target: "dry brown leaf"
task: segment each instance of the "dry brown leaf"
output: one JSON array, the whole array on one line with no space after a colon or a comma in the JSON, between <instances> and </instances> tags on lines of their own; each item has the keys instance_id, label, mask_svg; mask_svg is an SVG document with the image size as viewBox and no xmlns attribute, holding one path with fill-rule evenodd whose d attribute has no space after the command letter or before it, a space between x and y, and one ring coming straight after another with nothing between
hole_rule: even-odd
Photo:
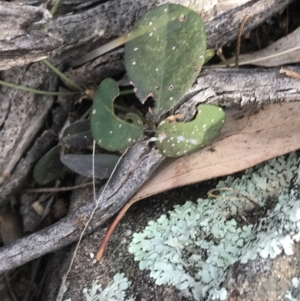
<instances>
[{"instance_id":1,"label":"dry brown leaf","mask_svg":"<svg viewBox=\"0 0 300 301\"><path fill-rule=\"evenodd\" d=\"M210 145L196 152L172 161L168 160L138 192L131 201L142 199L174 188L195 183L214 178L231 174L248 168L270 159L296 150L300 148L300 102L291 103L269 104L256 109L252 107L245 108L239 111L231 110L226 112L227 121L217 141Z\"/></svg>"},{"instance_id":2,"label":"dry brown leaf","mask_svg":"<svg viewBox=\"0 0 300 301\"><path fill-rule=\"evenodd\" d=\"M300 62L300 27L285 37L280 39L269 46L261 50L255 52L251 54L239 55L239 65L251 64L254 65L269 67L279 66L287 64L296 63ZM227 61L231 64L234 64L235 58L232 58Z\"/></svg>"}]
</instances>

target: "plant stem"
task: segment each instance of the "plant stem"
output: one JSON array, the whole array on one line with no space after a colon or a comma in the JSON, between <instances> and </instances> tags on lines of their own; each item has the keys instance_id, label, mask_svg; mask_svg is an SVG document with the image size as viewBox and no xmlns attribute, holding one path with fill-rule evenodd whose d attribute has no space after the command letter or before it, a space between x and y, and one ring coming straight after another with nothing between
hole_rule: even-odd
<instances>
[{"instance_id":1,"label":"plant stem","mask_svg":"<svg viewBox=\"0 0 300 301\"><path fill-rule=\"evenodd\" d=\"M121 105L116 104L112 104L114 105L114 109L116 109L122 112L127 113L132 113L132 109L131 111L130 109L125 107Z\"/></svg>"},{"instance_id":2,"label":"plant stem","mask_svg":"<svg viewBox=\"0 0 300 301\"><path fill-rule=\"evenodd\" d=\"M61 1L62 0L56 0L50 12L52 16L54 15Z\"/></svg>"},{"instance_id":3,"label":"plant stem","mask_svg":"<svg viewBox=\"0 0 300 301\"><path fill-rule=\"evenodd\" d=\"M96 255L96 260L99 261L100 261L103 256L105 249L111 236L114 231L125 214L133 204L140 200L141 199L133 199L125 204L124 206L119 212L113 222L109 227L105 235L105 236L100 245L98 251Z\"/></svg>"},{"instance_id":4,"label":"plant stem","mask_svg":"<svg viewBox=\"0 0 300 301\"><path fill-rule=\"evenodd\" d=\"M36 193L45 193L52 192L50 193L57 192L68 191L77 189L81 189L92 186L93 184L93 182L89 182L87 183L86 183L69 187L58 187L36 188L26 188L21 191L24 193L29 193L27 194Z\"/></svg>"},{"instance_id":5,"label":"plant stem","mask_svg":"<svg viewBox=\"0 0 300 301\"><path fill-rule=\"evenodd\" d=\"M119 94L120 95L129 95L134 93L133 89L129 89L127 90L121 90Z\"/></svg>"},{"instance_id":6,"label":"plant stem","mask_svg":"<svg viewBox=\"0 0 300 301\"><path fill-rule=\"evenodd\" d=\"M0 85L1 85L16 89L37 94L54 96L58 96L73 95L78 94L78 92L55 92L39 90L27 87L14 84L10 83L0 80Z\"/></svg>"},{"instance_id":7,"label":"plant stem","mask_svg":"<svg viewBox=\"0 0 300 301\"><path fill-rule=\"evenodd\" d=\"M46 59L42 61L46 66L56 74L64 81L77 90L81 92L84 92L84 89L80 86L75 83L67 77L61 72L56 68L47 60Z\"/></svg>"},{"instance_id":8,"label":"plant stem","mask_svg":"<svg viewBox=\"0 0 300 301\"><path fill-rule=\"evenodd\" d=\"M70 61L69 64L70 67L76 67L81 65L93 59L118 47L122 45L126 42L127 38L127 35L124 35L120 37L113 40L97 49L94 50L89 53L88 53L81 57Z\"/></svg>"}]
</instances>

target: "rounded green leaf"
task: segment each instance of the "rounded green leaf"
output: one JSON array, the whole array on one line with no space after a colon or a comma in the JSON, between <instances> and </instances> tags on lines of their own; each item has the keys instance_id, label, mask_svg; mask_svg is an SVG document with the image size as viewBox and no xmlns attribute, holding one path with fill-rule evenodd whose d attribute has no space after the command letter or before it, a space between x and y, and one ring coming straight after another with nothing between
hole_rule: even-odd
<instances>
[{"instance_id":1,"label":"rounded green leaf","mask_svg":"<svg viewBox=\"0 0 300 301\"><path fill-rule=\"evenodd\" d=\"M76 134L73 134L69 136L63 137L62 141L64 145L70 148L72 147L77 148L84 148L92 145L93 143L93 136L91 131L88 131L84 132L80 132ZM90 123L90 120L87 121Z\"/></svg>"},{"instance_id":2,"label":"rounded green leaf","mask_svg":"<svg viewBox=\"0 0 300 301\"><path fill-rule=\"evenodd\" d=\"M47 184L57 179L61 175L64 170L64 165L61 163L60 158L61 145L60 145L53 148L41 158L34 168L33 175L34 179L38 184L43 185Z\"/></svg>"},{"instance_id":3,"label":"rounded green leaf","mask_svg":"<svg viewBox=\"0 0 300 301\"><path fill-rule=\"evenodd\" d=\"M117 117L114 113L113 101L119 94L119 89L117 84L112 78L107 78L101 82L96 92L92 108L91 121L91 130L96 143L101 147L109 151L117 151L126 148L135 142L139 137L141 135L143 124L140 118L135 114L131 114L129 118L132 122L132 123L127 122Z\"/></svg>"},{"instance_id":4,"label":"rounded green leaf","mask_svg":"<svg viewBox=\"0 0 300 301\"><path fill-rule=\"evenodd\" d=\"M125 46L125 66L129 77L135 86L137 96L143 103L150 96L156 100L156 105L154 109L155 114L160 115L169 110L175 105L191 86L199 73L204 62L206 46L206 35L204 26L202 21L198 14L186 7L175 4L166 4L157 7L144 15L134 26L128 38L128 41Z\"/></svg>"},{"instance_id":5,"label":"rounded green leaf","mask_svg":"<svg viewBox=\"0 0 300 301\"><path fill-rule=\"evenodd\" d=\"M93 137L90 128L90 120L80 120L71 124L64 130L63 135L62 141L64 145L68 147L82 148L93 145Z\"/></svg>"},{"instance_id":6,"label":"rounded green leaf","mask_svg":"<svg viewBox=\"0 0 300 301\"><path fill-rule=\"evenodd\" d=\"M86 155L80 154L81 155L73 154L65 154L61 156L61 162L69 168L75 172L86 177L93 178L93 154L84 154ZM94 176L98 179L102 179L109 178L115 166L119 159L119 156L108 154L94 154Z\"/></svg>"},{"instance_id":7,"label":"rounded green leaf","mask_svg":"<svg viewBox=\"0 0 300 301\"><path fill-rule=\"evenodd\" d=\"M209 60L213 58L215 54L215 50L213 49L207 49L205 53L205 60L204 64L206 64Z\"/></svg>"},{"instance_id":8,"label":"rounded green leaf","mask_svg":"<svg viewBox=\"0 0 300 301\"><path fill-rule=\"evenodd\" d=\"M89 131L90 129L90 120L80 120L71 124L67 127L65 129L63 133L63 137L66 137Z\"/></svg>"},{"instance_id":9,"label":"rounded green leaf","mask_svg":"<svg viewBox=\"0 0 300 301\"><path fill-rule=\"evenodd\" d=\"M174 123L166 122L160 125L157 129L156 137L158 140L156 144L159 150L167 157L177 157L191 153L209 144L213 139L217 137L225 122L225 113L222 108L212 105L200 105L198 108L198 113L196 117L193 121L185 123L181 122Z\"/></svg>"}]
</instances>

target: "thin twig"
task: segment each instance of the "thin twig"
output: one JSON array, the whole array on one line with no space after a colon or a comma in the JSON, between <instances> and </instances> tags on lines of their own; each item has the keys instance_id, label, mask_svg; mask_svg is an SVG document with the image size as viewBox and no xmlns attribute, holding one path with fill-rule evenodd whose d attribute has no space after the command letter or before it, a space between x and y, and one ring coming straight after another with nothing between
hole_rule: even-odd
<instances>
[{"instance_id":1,"label":"thin twig","mask_svg":"<svg viewBox=\"0 0 300 301\"><path fill-rule=\"evenodd\" d=\"M279 57L292 52L298 51L300 50L300 46L299 45L297 46L292 48L279 52L263 57L259 57L255 59L251 59L239 63L239 66L252 64L274 58ZM214 65L204 67L207 69L211 69L223 67L225 66L228 67L234 66L234 64L230 64L225 62L227 61L223 61L221 57L220 58L224 65ZM218 56L220 56L219 52L218 54L217 52Z\"/></svg>"},{"instance_id":2,"label":"thin twig","mask_svg":"<svg viewBox=\"0 0 300 301\"><path fill-rule=\"evenodd\" d=\"M39 90L32 88L24 86L19 86L21 85L14 84L0 80L0 85L6 86L11 88L24 91L42 95L57 96L64 96L80 94L77 92L53 92L49 91Z\"/></svg>"},{"instance_id":3,"label":"thin twig","mask_svg":"<svg viewBox=\"0 0 300 301\"><path fill-rule=\"evenodd\" d=\"M244 27L249 17L249 15L246 15L243 20L241 24L237 40L236 52L235 63L235 67L238 67L239 65L240 45L241 47L241 38L243 33Z\"/></svg>"},{"instance_id":4,"label":"thin twig","mask_svg":"<svg viewBox=\"0 0 300 301\"><path fill-rule=\"evenodd\" d=\"M230 67L230 65L227 61L223 54L221 46L220 48L218 48L216 53L226 67Z\"/></svg>"},{"instance_id":5,"label":"thin twig","mask_svg":"<svg viewBox=\"0 0 300 301\"><path fill-rule=\"evenodd\" d=\"M51 70L65 82L80 92L84 92L84 89L80 86L71 80L65 75L61 72L48 61L49 60L44 59L43 62L47 67Z\"/></svg>"},{"instance_id":6,"label":"thin twig","mask_svg":"<svg viewBox=\"0 0 300 301\"><path fill-rule=\"evenodd\" d=\"M209 197L216 198L220 197L220 196L213 193L216 191L228 191L232 192L238 196L238 197L242 197L249 201L251 203L257 208L261 208L261 204L260 206L259 204L248 197L244 195L237 190L231 187L220 187L218 188L212 189L207 192L209 193L207 193Z\"/></svg>"},{"instance_id":7,"label":"thin twig","mask_svg":"<svg viewBox=\"0 0 300 301\"><path fill-rule=\"evenodd\" d=\"M279 72L282 74L285 74L286 76L300 80L300 75L299 73L285 68L281 68Z\"/></svg>"},{"instance_id":8,"label":"thin twig","mask_svg":"<svg viewBox=\"0 0 300 301\"><path fill-rule=\"evenodd\" d=\"M56 0L50 12L52 16L53 16L58 8L59 4L60 4L61 0Z\"/></svg>"},{"instance_id":9,"label":"thin twig","mask_svg":"<svg viewBox=\"0 0 300 301\"><path fill-rule=\"evenodd\" d=\"M140 199L132 199L124 205L124 206L119 212L109 227L99 247L98 251L96 255L96 260L99 261L102 259L105 249L107 245L112 234L118 225L119 223L126 213L135 202L142 200Z\"/></svg>"},{"instance_id":10,"label":"thin twig","mask_svg":"<svg viewBox=\"0 0 300 301\"><path fill-rule=\"evenodd\" d=\"M87 183L86 183L69 187L58 187L40 188L31 188L23 189L22 192L25 193L45 193L52 192L50 193L56 192L71 191L69 190L81 189L92 186L93 184L93 182L89 182Z\"/></svg>"}]
</instances>

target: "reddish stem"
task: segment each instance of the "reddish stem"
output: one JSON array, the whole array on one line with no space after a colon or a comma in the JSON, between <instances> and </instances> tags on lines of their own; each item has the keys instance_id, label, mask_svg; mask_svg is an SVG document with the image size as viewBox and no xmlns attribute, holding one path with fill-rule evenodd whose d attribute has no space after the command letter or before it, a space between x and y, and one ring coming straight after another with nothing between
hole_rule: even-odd
<instances>
[{"instance_id":1,"label":"reddish stem","mask_svg":"<svg viewBox=\"0 0 300 301\"><path fill-rule=\"evenodd\" d=\"M140 200L141 199L132 199L132 200L126 203L122 209L121 209L116 217L108 229L99 247L98 251L96 255L96 260L99 261L100 261L103 256L105 249L112 234L121 220L125 214L133 204Z\"/></svg>"}]
</instances>

